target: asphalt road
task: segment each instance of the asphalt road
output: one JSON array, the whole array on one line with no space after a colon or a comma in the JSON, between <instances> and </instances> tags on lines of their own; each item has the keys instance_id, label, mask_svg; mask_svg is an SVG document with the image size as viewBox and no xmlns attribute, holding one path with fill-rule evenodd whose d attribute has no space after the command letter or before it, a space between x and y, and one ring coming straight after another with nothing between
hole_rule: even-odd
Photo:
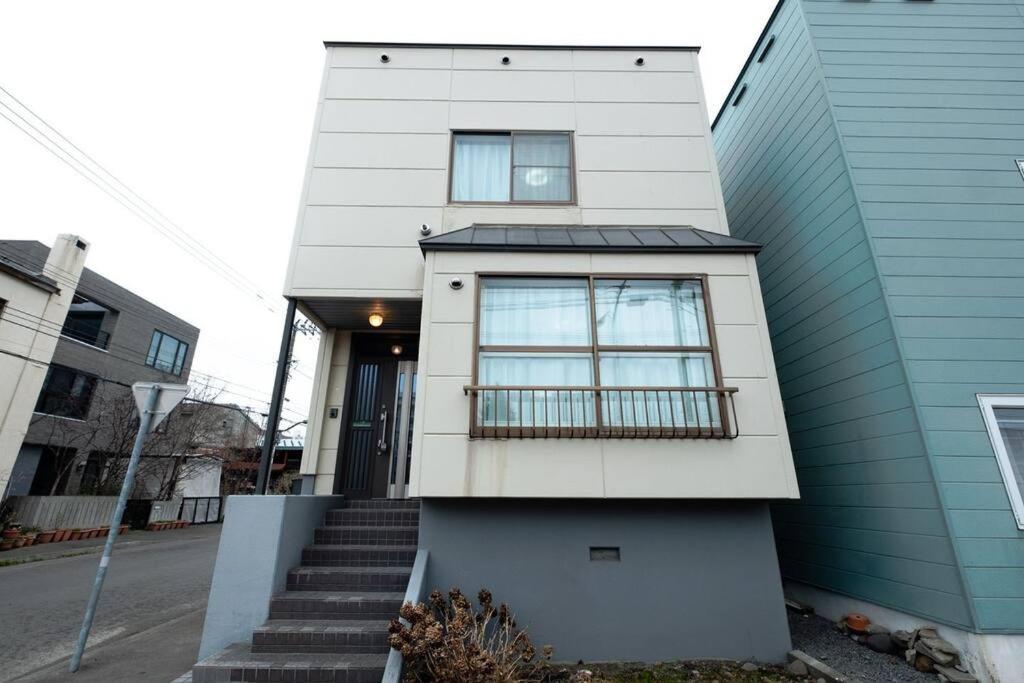
<instances>
[{"instance_id":1,"label":"asphalt road","mask_svg":"<svg viewBox=\"0 0 1024 683\"><path fill-rule=\"evenodd\" d=\"M195 660L221 526L209 525L173 531L131 533L123 546L115 549L81 669L74 677L66 673L68 659L73 651L99 560L99 553L0 567L0 681L161 681L165 683L186 670Z\"/></svg>"}]
</instances>

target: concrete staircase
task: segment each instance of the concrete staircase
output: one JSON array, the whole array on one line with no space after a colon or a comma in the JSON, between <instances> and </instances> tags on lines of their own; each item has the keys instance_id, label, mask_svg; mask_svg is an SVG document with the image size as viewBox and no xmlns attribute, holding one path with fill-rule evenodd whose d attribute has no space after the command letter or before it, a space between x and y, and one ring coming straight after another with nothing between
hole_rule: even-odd
<instances>
[{"instance_id":1,"label":"concrete staircase","mask_svg":"<svg viewBox=\"0 0 1024 683\"><path fill-rule=\"evenodd\" d=\"M262 681L288 683L379 683L383 674L389 648L387 641L387 621L398 616L417 550L419 502L412 500L346 501L344 508L328 511L323 526L315 529L314 544L304 549L301 565L288 572L286 591L272 597L268 622L254 630L251 643L238 643L197 663L192 671L192 683L218 683L222 681Z\"/></svg>"}]
</instances>

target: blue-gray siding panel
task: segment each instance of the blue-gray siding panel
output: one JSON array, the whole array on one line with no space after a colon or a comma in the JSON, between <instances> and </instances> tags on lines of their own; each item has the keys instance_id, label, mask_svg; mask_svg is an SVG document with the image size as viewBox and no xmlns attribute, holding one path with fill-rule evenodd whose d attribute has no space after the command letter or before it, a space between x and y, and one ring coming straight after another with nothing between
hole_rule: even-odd
<instances>
[{"instance_id":1,"label":"blue-gray siding panel","mask_svg":"<svg viewBox=\"0 0 1024 683\"><path fill-rule=\"evenodd\" d=\"M757 260L803 499L775 506L773 513L782 567L786 576L959 626L970 626L972 621L885 301L883 291L818 65L797 2L786 2L768 32L777 38L768 60L748 70L743 79L749 89L741 106L728 106L716 125L715 137L731 233L766 245Z\"/></svg>"},{"instance_id":2,"label":"blue-gray siding panel","mask_svg":"<svg viewBox=\"0 0 1024 683\"><path fill-rule=\"evenodd\" d=\"M1024 189L1024 182L1013 160L1024 157L1024 3L1018 0L853 3L819 0L802 3L843 145L896 334L899 338L915 406L949 520L980 630L1024 631L1024 532L1017 530L977 403L977 393L1024 393Z\"/></svg>"}]
</instances>

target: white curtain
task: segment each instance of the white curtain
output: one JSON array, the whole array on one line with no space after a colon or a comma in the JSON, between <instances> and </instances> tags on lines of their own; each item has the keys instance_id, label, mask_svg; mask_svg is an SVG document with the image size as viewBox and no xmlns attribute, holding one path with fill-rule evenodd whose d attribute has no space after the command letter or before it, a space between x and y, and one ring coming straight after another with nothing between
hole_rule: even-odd
<instances>
[{"instance_id":1,"label":"white curtain","mask_svg":"<svg viewBox=\"0 0 1024 683\"><path fill-rule=\"evenodd\" d=\"M588 287L586 280L518 278L486 278L481 283L480 345L586 346L591 344Z\"/></svg>"},{"instance_id":2,"label":"white curtain","mask_svg":"<svg viewBox=\"0 0 1024 683\"><path fill-rule=\"evenodd\" d=\"M469 134L455 136L454 146L452 180L452 201L509 201L511 140L511 135Z\"/></svg>"},{"instance_id":3,"label":"white curtain","mask_svg":"<svg viewBox=\"0 0 1024 683\"><path fill-rule=\"evenodd\" d=\"M604 345L664 346L709 346L701 282L689 280L596 280L595 285L598 343Z\"/></svg>"},{"instance_id":4,"label":"white curtain","mask_svg":"<svg viewBox=\"0 0 1024 683\"><path fill-rule=\"evenodd\" d=\"M560 133L548 134L517 134L514 139L513 199L520 201L571 201L569 135Z\"/></svg>"},{"instance_id":5,"label":"white curtain","mask_svg":"<svg viewBox=\"0 0 1024 683\"><path fill-rule=\"evenodd\" d=\"M720 426L717 394L701 392L613 392L602 393L607 398L602 405L602 414L606 424L613 426L696 427ZM616 387L638 387L649 386L672 387L714 387L714 374L710 354L699 353L666 352L662 353L602 353L600 359L601 386Z\"/></svg>"},{"instance_id":6,"label":"white curtain","mask_svg":"<svg viewBox=\"0 0 1024 683\"><path fill-rule=\"evenodd\" d=\"M484 390L478 403L478 423L482 426L558 426L567 427L593 426L596 422L593 393L588 391L550 391ZM479 369L480 384L487 386L589 386L593 384L592 356L588 354L526 353L485 353L480 354Z\"/></svg>"}]
</instances>

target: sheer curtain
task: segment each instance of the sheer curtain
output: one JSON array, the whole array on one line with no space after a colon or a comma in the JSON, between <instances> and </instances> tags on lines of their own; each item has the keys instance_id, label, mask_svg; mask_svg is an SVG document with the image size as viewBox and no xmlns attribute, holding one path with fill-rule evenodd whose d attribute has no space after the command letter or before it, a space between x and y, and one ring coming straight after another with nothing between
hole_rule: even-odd
<instances>
[{"instance_id":1,"label":"sheer curtain","mask_svg":"<svg viewBox=\"0 0 1024 683\"><path fill-rule=\"evenodd\" d=\"M588 284L586 280L565 279L513 278L488 278L481 281L480 345L587 346L591 344Z\"/></svg>"},{"instance_id":2,"label":"sheer curtain","mask_svg":"<svg viewBox=\"0 0 1024 683\"><path fill-rule=\"evenodd\" d=\"M460 134L455 137L454 143L452 185L452 201L509 201L511 154L511 136L507 134Z\"/></svg>"},{"instance_id":3,"label":"sheer curtain","mask_svg":"<svg viewBox=\"0 0 1024 683\"><path fill-rule=\"evenodd\" d=\"M691 280L595 280L595 289L598 341L603 345L662 346L709 346L701 282Z\"/></svg>"},{"instance_id":4,"label":"sheer curtain","mask_svg":"<svg viewBox=\"0 0 1024 683\"><path fill-rule=\"evenodd\" d=\"M485 391L481 393L478 411L478 422L483 426L521 425L526 426L592 426L596 424L593 392L551 391ZM480 384L487 386L588 386L593 385L593 363L591 354L545 353L514 353L484 352L480 354L479 367Z\"/></svg>"},{"instance_id":5,"label":"sheer curtain","mask_svg":"<svg viewBox=\"0 0 1024 683\"><path fill-rule=\"evenodd\" d=\"M564 133L528 134L519 133L514 136L513 171L513 199L520 201L571 201L569 135Z\"/></svg>"},{"instance_id":6,"label":"sheer curtain","mask_svg":"<svg viewBox=\"0 0 1024 683\"><path fill-rule=\"evenodd\" d=\"M611 392L603 393L606 398L602 406L602 416L606 424L612 426L697 427L720 426L719 408L716 395L702 392ZM714 373L710 354L685 352L613 353L602 352L600 359L601 384L606 386L705 387L714 387Z\"/></svg>"}]
</instances>

